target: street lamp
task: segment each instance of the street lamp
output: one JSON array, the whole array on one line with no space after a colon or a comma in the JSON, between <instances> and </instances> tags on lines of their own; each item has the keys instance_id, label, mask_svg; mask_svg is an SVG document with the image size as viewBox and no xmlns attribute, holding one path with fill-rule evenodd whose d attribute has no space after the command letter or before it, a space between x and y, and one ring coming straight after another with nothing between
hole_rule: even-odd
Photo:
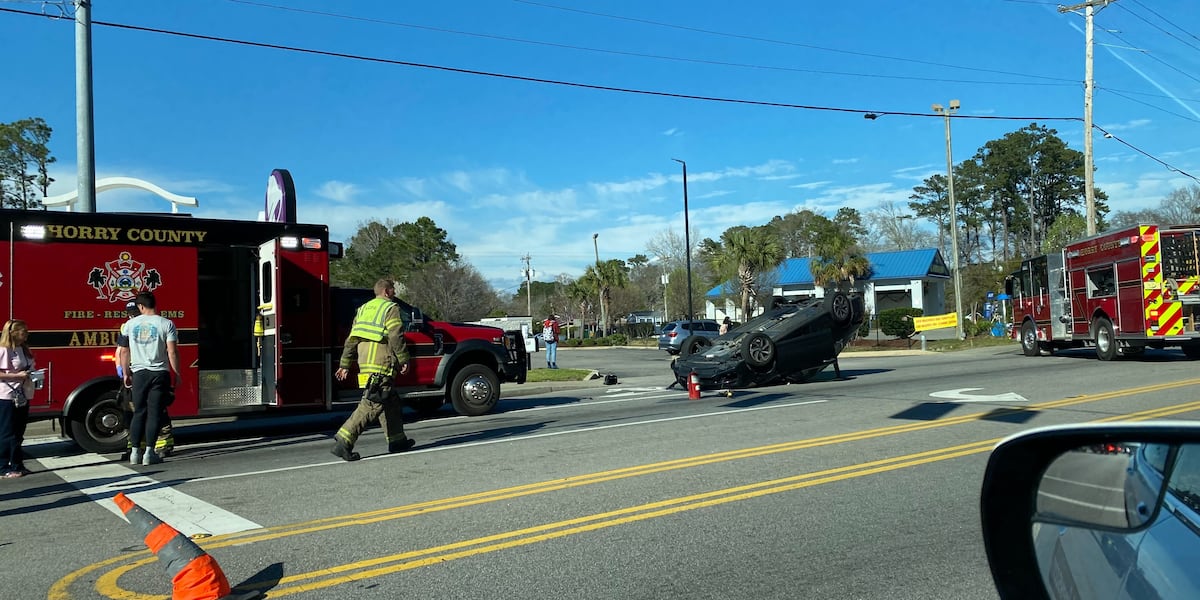
<instances>
[{"instance_id":1,"label":"street lamp","mask_svg":"<svg viewBox=\"0 0 1200 600\"><path fill-rule=\"evenodd\" d=\"M933 112L944 115L945 122L946 155L948 178L948 194L951 228L952 253L955 267L953 275L955 292L957 338L964 339L962 305L961 272L961 263L958 248L958 236L957 213L954 190L951 135L951 115L960 108L960 100L950 100L948 109L940 104L932 104Z\"/></svg>"},{"instance_id":2,"label":"street lamp","mask_svg":"<svg viewBox=\"0 0 1200 600\"><path fill-rule=\"evenodd\" d=\"M598 233L593 233L593 238L595 257L595 271L598 286L599 298L601 313L600 317L601 321L600 327L602 335L607 333L607 319L606 308L603 297L603 286L600 273L600 264L598 252Z\"/></svg>"},{"instance_id":3,"label":"street lamp","mask_svg":"<svg viewBox=\"0 0 1200 600\"><path fill-rule=\"evenodd\" d=\"M681 164L682 168L683 193L685 228L685 249L687 284L687 290L688 304L687 311L689 323L689 331L692 331L693 310L692 279L692 275L690 251L690 237L688 205L688 194L686 162L682 160L673 158L672 160Z\"/></svg>"}]
</instances>

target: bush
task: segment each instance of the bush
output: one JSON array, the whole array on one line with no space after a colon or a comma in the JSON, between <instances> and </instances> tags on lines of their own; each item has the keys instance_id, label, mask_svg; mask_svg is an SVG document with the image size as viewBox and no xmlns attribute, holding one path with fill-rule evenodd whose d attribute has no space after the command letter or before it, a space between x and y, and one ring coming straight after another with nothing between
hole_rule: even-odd
<instances>
[{"instance_id":1,"label":"bush","mask_svg":"<svg viewBox=\"0 0 1200 600\"><path fill-rule=\"evenodd\" d=\"M607 345L614 346L623 346L627 344L627 339L625 335L620 333L616 333L618 334L613 334L605 338Z\"/></svg>"},{"instance_id":2,"label":"bush","mask_svg":"<svg viewBox=\"0 0 1200 600\"><path fill-rule=\"evenodd\" d=\"M888 309L880 312L878 316L880 329L883 334L893 336L897 338L910 338L915 332L912 317L923 316L923 309L900 307L902 308Z\"/></svg>"},{"instance_id":3,"label":"bush","mask_svg":"<svg viewBox=\"0 0 1200 600\"><path fill-rule=\"evenodd\" d=\"M582 346L590 347L598 344L598 338L586 338L582 340Z\"/></svg>"},{"instance_id":4,"label":"bush","mask_svg":"<svg viewBox=\"0 0 1200 600\"><path fill-rule=\"evenodd\" d=\"M980 318L970 322L964 323L964 329L969 336L990 336L992 327L994 324L991 320L987 320Z\"/></svg>"},{"instance_id":5,"label":"bush","mask_svg":"<svg viewBox=\"0 0 1200 600\"><path fill-rule=\"evenodd\" d=\"M873 315L864 318L863 323L859 327L857 333L857 337L862 338L866 338L869 334L872 323L877 318Z\"/></svg>"}]
</instances>

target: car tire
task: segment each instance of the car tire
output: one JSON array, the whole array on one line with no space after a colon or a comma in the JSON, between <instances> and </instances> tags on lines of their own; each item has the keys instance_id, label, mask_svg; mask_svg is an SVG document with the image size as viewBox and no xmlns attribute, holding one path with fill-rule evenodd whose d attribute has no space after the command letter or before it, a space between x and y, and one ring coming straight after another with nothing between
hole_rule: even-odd
<instances>
[{"instance_id":1,"label":"car tire","mask_svg":"<svg viewBox=\"0 0 1200 600\"><path fill-rule=\"evenodd\" d=\"M1039 356L1040 352L1039 343L1037 339L1036 330L1034 323L1030 321L1026 321L1021 327L1020 336L1021 344L1024 356L1032 357Z\"/></svg>"},{"instance_id":2,"label":"car tire","mask_svg":"<svg viewBox=\"0 0 1200 600\"><path fill-rule=\"evenodd\" d=\"M766 334L762 332L753 332L745 338L742 344L742 358L747 365L756 368L762 368L768 366L775 360L776 348L773 340Z\"/></svg>"},{"instance_id":3,"label":"car tire","mask_svg":"<svg viewBox=\"0 0 1200 600\"><path fill-rule=\"evenodd\" d=\"M498 377L494 371L482 365L472 364L464 367L454 376L449 393L452 405L459 414L466 416L479 416L490 412L495 408L500 396L500 385Z\"/></svg>"},{"instance_id":4,"label":"car tire","mask_svg":"<svg viewBox=\"0 0 1200 600\"><path fill-rule=\"evenodd\" d=\"M854 319L854 306L852 300L845 294L838 291L826 297L825 306L826 311L830 316L834 325L838 327L844 327L852 323Z\"/></svg>"},{"instance_id":5,"label":"car tire","mask_svg":"<svg viewBox=\"0 0 1200 600\"><path fill-rule=\"evenodd\" d=\"M1103 361L1110 361L1116 358L1117 354L1118 343L1115 337L1115 332L1112 323L1106 318L1101 317L1095 324L1094 335L1094 341L1098 358Z\"/></svg>"},{"instance_id":6,"label":"car tire","mask_svg":"<svg viewBox=\"0 0 1200 600\"><path fill-rule=\"evenodd\" d=\"M708 337L697 335L693 335L684 339L680 346L679 355L680 358L685 358L712 346L712 340Z\"/></svg>"}]
</instances>

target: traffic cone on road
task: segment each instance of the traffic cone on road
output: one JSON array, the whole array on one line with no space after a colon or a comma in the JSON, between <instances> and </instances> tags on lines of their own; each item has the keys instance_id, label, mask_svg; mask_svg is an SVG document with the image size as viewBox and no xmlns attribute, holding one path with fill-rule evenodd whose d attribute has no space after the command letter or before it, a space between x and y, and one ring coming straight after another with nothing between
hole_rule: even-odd
<instances>
[{"instance_id":1,"label":"traffic cone on road","mask_svg":"<svg viewBox=\"0 0 1200 600\"><path fill-rule=\"evenodd\" d=\"M219 600L231 594L231 588L225 575L215 560L197 545L181 533L136 504L123 493L118 493L114 498L114 502L142 535L147 546L156 556L172 579L172 600Z\"/></svg>"}]
</instances>

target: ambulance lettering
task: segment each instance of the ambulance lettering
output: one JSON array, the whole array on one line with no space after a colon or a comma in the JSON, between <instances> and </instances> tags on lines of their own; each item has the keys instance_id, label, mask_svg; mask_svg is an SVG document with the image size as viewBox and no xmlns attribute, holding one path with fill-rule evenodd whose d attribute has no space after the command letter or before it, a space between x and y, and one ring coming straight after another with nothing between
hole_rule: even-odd
<instances>
[{"instance_id":1,"label":"ambulance lettering","mask_svg":"<svg viewBox=\"0 0 1200 600\"><path fill-rule=\"evenodd\" d=\"M98 292L97 299L104 299L115 303L132 301L140 291L153 291L162 285L162 278L156 269L147 269L144 263L134 260L130 252L124 251L119 253L118 259L106 263L101 267L93 267L86 282Z\"/></svg>"}]
</instances>

